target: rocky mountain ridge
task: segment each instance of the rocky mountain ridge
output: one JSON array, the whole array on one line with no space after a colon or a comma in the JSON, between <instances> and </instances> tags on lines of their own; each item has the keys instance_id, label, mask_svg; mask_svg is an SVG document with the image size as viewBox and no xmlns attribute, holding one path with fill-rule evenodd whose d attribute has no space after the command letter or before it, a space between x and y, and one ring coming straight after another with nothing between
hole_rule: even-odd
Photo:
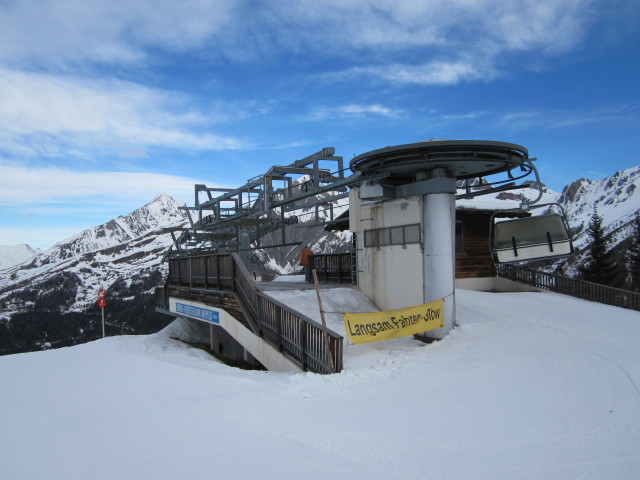
<instances>
[{"instance_id":1,"label":"rocky mountain ridge","mask_svg":"<svg viewBox=\"0 0 640 480\"><path fill-rule=\"evenodd\" d=\"M634 167L617 173L610 177L599 181L580 179L565 187L557 200L565 209L575 236L574 241L579 248L583 248L588 241L586 230L589 220L595 211L604 219L605 234L611 235L610 242L612 247L630 235L630 225L640 207L640 167Z\"/></svg>"}]
</instances>

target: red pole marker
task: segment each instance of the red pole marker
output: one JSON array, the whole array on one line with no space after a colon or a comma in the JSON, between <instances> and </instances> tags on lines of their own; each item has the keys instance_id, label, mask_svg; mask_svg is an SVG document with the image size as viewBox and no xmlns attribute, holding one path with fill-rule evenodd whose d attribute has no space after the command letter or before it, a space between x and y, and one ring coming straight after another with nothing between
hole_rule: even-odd
<instances>
[{"instance_id":1,"label":"red pole marker","mask_svg":"<svg viewBox=\"0 0 640 480\"><path fill-rule=\"evenodd\" d=\"M101 288L98 292L98 297L97 304L101 309L102 323L102 327L103 339L106 336L105 331L104 310L104 306L105 307L107 302L106 299L106 292L105 290Z\"/></svg>"}]
</instances>

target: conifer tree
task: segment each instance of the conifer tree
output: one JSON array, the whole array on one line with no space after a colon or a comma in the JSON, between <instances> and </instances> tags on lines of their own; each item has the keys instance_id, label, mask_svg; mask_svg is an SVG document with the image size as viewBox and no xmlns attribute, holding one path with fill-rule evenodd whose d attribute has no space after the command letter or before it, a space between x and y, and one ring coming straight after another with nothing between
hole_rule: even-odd
<instances>
[{"instance_id":1,"label":"conifer tree","mask_svg":"<svg viewBox=\"0 0 640 480\"><path fill-rule=\"evenodd\" d=\"M591 238L591 245L589 248L589 260L587 264L581 268L583 279L592 282L604 285L617 287L621 286L620 277L620 268L615 260L613 251L607 252L607 243L602 222L602 218L595 209L593 215L588 225L587 232Z\"/></svg>"},{"instance_id":2,"label":"conifer tree","mask_svg":"<svg viewBox=\"0 0 640 480\"><path fill-rule=\"evenodd\" d=\"M636 213L632 235L632 241L628 251L627 262L628 260L629 275L630 289L636 291L640 291L640 211L637 211Z\"/></svg>"}]
</instances>

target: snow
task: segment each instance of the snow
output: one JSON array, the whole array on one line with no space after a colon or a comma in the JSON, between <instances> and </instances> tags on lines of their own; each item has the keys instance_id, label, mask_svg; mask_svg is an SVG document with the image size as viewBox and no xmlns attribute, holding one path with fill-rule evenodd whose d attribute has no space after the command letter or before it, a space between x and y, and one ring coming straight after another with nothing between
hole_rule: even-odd
<instances>
[{"instance_id":1,"label":"snow","mask_svg":"<svg viewBox=\"0 0 640 480\"><path fill-rule=\"evenodd\" d=\"M35 250L27 244L20 244L16 245L0 245L0 270L7 269L24 263L33 259L40 252L39 249Z\"/></svg>"},{"instance_id":2,"label":"snow","mask_svg":"<svg viewBox=\"0 0 640 480\"><path fill-rule=\"evenodd\" d=\"M304 283L306 282L305 275L303 274L301 275L283 275L275 277L271 282L280 283L284 282L289 283Z\"/></svg>"},{"instance_id":3,"label":"snow","mask_svg":"<svg viewBox=\"0 0 640 480\"><path fill-rule=\"evenodd\" d=\"M636 479L640 469L640 314L551 293L494 293L457 291L457 328L442 341L427 345L410 338L346 347L344 372L332 375L243 371L222 365L204 352L168 338L186 327L178 321L157 335L109 338L80 346L0 358L0 467L4 479L142 479L260 478L439 479ZM374 308L353 288L322 290L325 311L364 311ZM269 293L318 319L315 290ZM328 313L330 328L340 329L340 314Z\"/></svg>"}]
</instances>

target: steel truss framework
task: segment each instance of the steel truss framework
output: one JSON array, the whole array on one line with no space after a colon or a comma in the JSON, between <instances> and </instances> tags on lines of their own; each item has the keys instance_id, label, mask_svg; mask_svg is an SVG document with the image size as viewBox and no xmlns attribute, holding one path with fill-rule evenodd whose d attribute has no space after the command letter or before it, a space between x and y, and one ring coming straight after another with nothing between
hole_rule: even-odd
<instances>
[{"instance_id":1,"label":"steel truss framework","mask_svg":"<svg viewBox=\"0 0 640 480\"><path fill-rule=\"evenodd\" d=\"M333 220L333 206L335 201L347 197L350 180L344 176L343 157L335 155L334 147L328 147L285 166L273 166L267 172L250 179L239 188L213 188L200 184L195 185L194 207L181 207L187 213L190 224L177 238L173 232L174 246L168 253L168 257L181 256L200 249L221 252L244 252L256 248L266 248L287 245L285 226L298 224L299 220L296 210L311 209L315 212L315 219L305 225L328 223L319 221L319 211L326 208L330 213L329 222ZM260 240L266 233L281 231L279 244L274 245L260 245Z\"/></svg>"}]
</instances>

